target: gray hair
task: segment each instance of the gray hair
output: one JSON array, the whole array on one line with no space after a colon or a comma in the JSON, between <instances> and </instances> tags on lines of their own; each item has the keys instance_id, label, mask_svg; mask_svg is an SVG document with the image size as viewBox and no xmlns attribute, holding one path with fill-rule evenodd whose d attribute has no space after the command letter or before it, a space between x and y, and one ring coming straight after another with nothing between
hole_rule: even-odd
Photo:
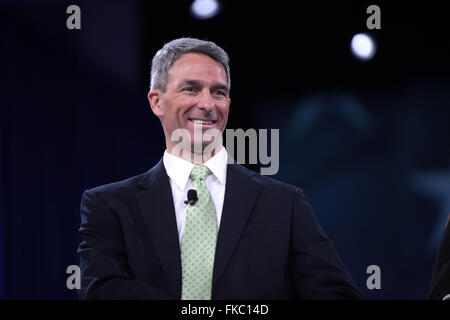
<instances>
[{"instance_id":1,"label":"gray hair","mask_svg":"<svg viewBox=\"0 0 450 320\"><path fill-rule=\"evenodd\" d=\"M228 88L230 90L230 77L229 58L227 53L221 48L213 42L201 40L193 38L179 38L166 43L155 55L152 61L150 83L150 90L157 89L165 92L167 88L167 84L168 72L171 67L183 54L190 53L197 53L206 55L223 65L227 74Z\"/></svg>"}]
</instances>

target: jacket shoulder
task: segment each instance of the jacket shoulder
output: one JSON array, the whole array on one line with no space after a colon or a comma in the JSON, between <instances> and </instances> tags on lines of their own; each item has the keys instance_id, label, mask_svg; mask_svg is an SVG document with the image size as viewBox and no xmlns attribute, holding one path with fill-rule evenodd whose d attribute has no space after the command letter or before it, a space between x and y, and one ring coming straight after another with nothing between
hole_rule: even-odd
<instances>
[{"instance_id":1,"label":"jacket shoulder","mask_svg":"<svg viewBox=\"0 0 450 320\"><path fill-rule=\"evenodd\" d=\"M233 164L234 168L241 174L246 175L255 182L263 186L263 187L279 191L289 192L287 193L298 192L303 193L302 189L291 184L286 183L276 179L270 177L266 175L262 175L243 166L239 164Z\"/></svg>"},{"instance_id":2,"label":"jacket shoulder","mask_svg":"<svg viewBox=\"0 0 450 320\"><path fill-rule=\"evenodd\" d=\"M134 193L142 189L145 189L148 185L151 178L156 179L165 175L165 171L163 165L162 158L155 166L146 172L134 176L123 180L106 184L89 189L84 192L84 194L127 194L130 192Z\"/></svg>"},{"instance_id":3,"label":"jacket shoulder","mask_svg":"<svg viewBox=\"0 0 450 320\"><path fill-rule=\"evenodd\" d=\"M147 171L146 173L142 173L132 177L118 181L98 186L88 189L84 191L83 195L95 195L112 196L117 197L123 194L133 193L139 190L142 182L145 178L148 173Z\"/></svg>"}]
</instances>

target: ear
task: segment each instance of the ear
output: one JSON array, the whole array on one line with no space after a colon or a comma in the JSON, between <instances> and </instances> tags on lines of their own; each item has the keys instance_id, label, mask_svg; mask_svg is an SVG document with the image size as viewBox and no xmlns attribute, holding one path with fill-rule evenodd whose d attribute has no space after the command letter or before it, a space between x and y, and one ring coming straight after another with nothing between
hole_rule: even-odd
<instances>
[{"instance_id":1,"label":"ear","mask_svg":"<svg viewBox=\"0 0 450 320\"><path fill-rule=\"evenodd\" d=\"M162 92L158 89L154 89L149 92L147 96L150 104L150 106L153 112L157 117L161 117L163 114L163 112L161 104L161 96Z\"/></svg>"}]
</instances>

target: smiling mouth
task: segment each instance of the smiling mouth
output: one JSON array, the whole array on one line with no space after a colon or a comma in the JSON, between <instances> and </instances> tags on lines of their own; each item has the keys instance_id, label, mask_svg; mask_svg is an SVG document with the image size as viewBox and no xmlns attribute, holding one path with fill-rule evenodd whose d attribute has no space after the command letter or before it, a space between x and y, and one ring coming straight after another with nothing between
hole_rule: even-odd
<instances>
[{"instance_id":1,"label":"smiling mouth","mask_svg":"<svg viewBox=\"0 0 450 320\"><path fill-rule=\"evenodd\" d=\"M209 125L213 124L217 121L213 120L209 120L195 119L190 119L188 120L194 123L194 124Z\"/></svg>"}]
</instances>

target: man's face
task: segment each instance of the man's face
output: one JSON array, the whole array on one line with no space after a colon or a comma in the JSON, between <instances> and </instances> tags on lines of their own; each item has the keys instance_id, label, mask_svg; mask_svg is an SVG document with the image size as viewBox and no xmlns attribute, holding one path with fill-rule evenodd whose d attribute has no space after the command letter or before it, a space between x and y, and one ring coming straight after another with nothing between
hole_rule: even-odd
<instances>
[{"instance_id":1,"label":"man's face","mask_svg":"<svg viewBox=\"0 0 450 320\"><path fill-rule=\"evenodd\" d=\"M152 90L148 96L154 113L160 117L165 135L167 147L170 153L172 147L179 141L171 141L171 136L175 129L184 128L190 133L192 144L199 143L201 138L197 133L194 137L194 123L201 133L213 127L221 132L225 129L228 117L230 101L227 83L227 75L224 66L206 55L193 53L188 53L183 55L173 64L168 73L166 93L159 90ZM210 143L210 141L202 141L202 147Z\"/></svg>"}]
</instances>

